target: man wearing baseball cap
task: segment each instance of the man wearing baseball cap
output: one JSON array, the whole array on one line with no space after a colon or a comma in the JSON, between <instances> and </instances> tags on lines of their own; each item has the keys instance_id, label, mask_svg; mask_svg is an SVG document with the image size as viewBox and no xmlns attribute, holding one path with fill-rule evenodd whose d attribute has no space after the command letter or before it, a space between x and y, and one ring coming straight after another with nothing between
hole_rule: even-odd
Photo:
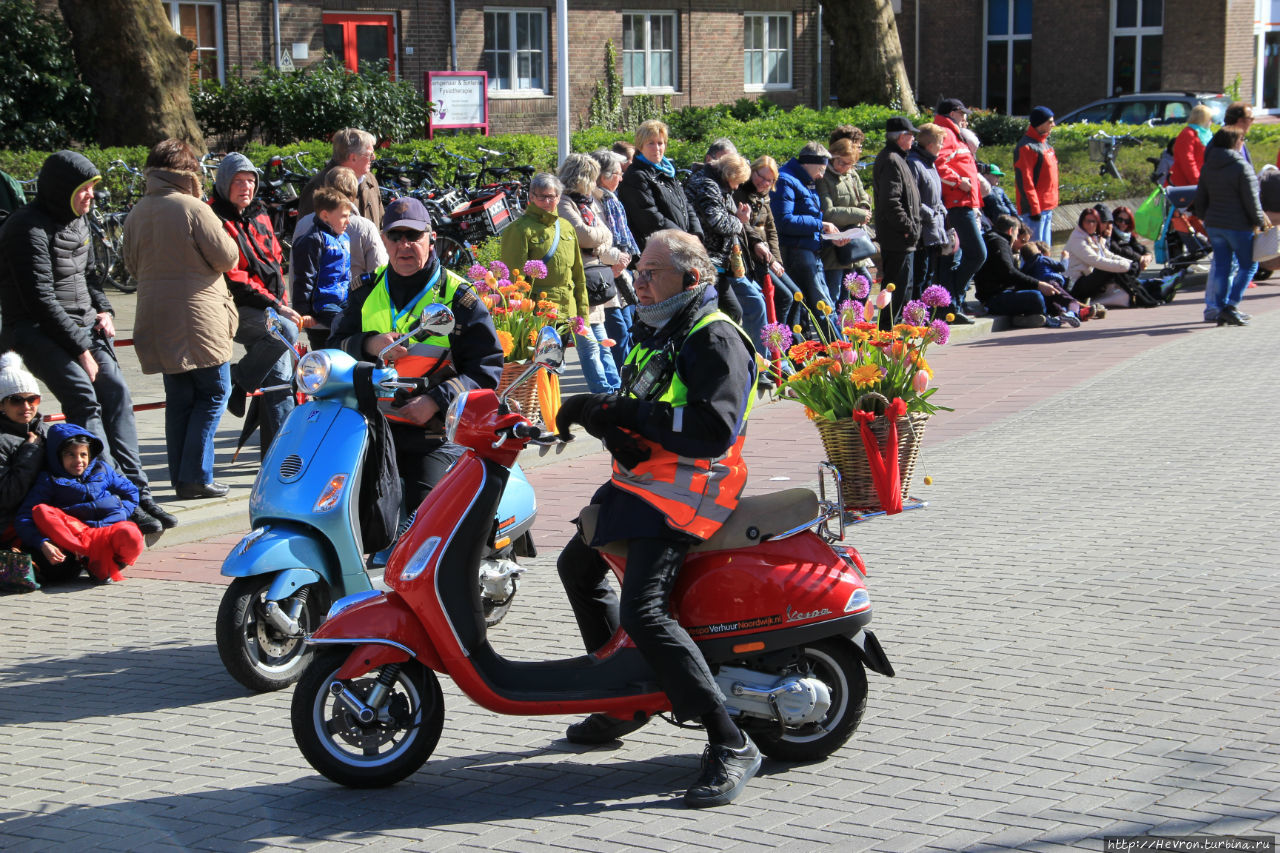
<instances>
[{"instance_id":1,"label":"man wearing baseball cap","mask_svg":"<svg viewBox=\"0 0 1280 853\"><path fill-rule=\"evenodd\" d=\"M939 278L952 294L954 323L967 324L972 322L965 310L965 297L970 281L986 260L987 253L978 215L982 202L978 167L972 151L959 137L959 130L967 126L968 108L958 99L946 98L939 101L934 122L945 130L945 137L934 163L941 179L944 205L947 209L947 226L956 230L960 248L955 265L949 270L941 270Z\"/></svg>"},{"instance_id":2,"label":"man wearing baseball cap","mask_svg":"<svg viewBox=\"0 0 1280 853\"><path fill-rule=\"evenodd\" d=\"M881 328L888 329L899 319L902 307L910 296L912 287L914 252L920 237L922 225L919 189L906 156L918 130L907 117L893 117L887 120L885 128L886 144L876 158L873 167L873 216L877 239L881 249L882 281L896 285L892 297L892 311L880 314Z\"/></svg>"},{"instance_id":3,"label":"man wearing baseball cap","mask_svg":"<svg viewBox=\"0 0 1280 853\"><path fill-rule=\"evenodd\" d=\"M399 470L404 480L405 507L412 512L461 452L461 448L444 440L443 416L452 401L464 391L481 388L496 388L502 371L503 353L489 312L468 281L442 265L432 246L434 237L428 212L419 200L407 196L388 203L382 221L382 237L390 258L387 264L360 278L359 286L352 290L328 344L366 362L415 325L428 305L443 304L453 312L457 326L450 335L430 337L393 348L385 357L401 376L428 377L429 388L403 402L389 398L378 402L390 422Z\"/></svg>"},{"instance_id":4,"label":"man wearing baseball cap","mask_svg":"<svg viewBox=\"0 0 1280 853\"><path fill-rule=\"evenodd\" d=\"M1030 112L1028 129L1013 150L1018 214L1032 233L1032 239L1049 243L1052 239L1052 214L1058 203L1058 165L1055 151L1047 139L1055 124L1054 113L1047 106L1036 106Z\"/></svg>"}]
</instances>

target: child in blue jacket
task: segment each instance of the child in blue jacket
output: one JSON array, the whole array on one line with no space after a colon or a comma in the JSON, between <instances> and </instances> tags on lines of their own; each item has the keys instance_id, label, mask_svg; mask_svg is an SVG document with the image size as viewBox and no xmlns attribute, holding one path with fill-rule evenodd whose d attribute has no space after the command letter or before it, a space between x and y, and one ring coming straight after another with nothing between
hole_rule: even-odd
<instances>
[{"instance_id":1,"label":"child in blue jacket","mask_svg":"<svg viewBox=\"0 0 1280 853\"><path fill-rule=\"evenodd\" d=\"M326 348L331 329L335 326L347 300L350 280L350 242L346 232L351 212L350 201L341 193L332 187L319 187L313 197L315 219L312 229L297 242L293 249L294 271L291 304L302 316L311 349Z\"/></svg>"},{"instance_id":2,"label":"child in blue jacket","mask_svg":"<svg viewBox=\"0 0 1280 853\"><path fill-rule=\"evenodd\" d=\"M137 525L129 519L137 505L139 494L134 484L101 460L102 442L87 430L73 424L57 424L49 429L46 442L48 469L40 474L15 518L15 527L25 547L40 552L50 564L61 564L71 556L85 557L90 574L100 582L111 583L123 580L120 570L133 564L144 549L143 535Z\"/></svg>"}]
</instances>

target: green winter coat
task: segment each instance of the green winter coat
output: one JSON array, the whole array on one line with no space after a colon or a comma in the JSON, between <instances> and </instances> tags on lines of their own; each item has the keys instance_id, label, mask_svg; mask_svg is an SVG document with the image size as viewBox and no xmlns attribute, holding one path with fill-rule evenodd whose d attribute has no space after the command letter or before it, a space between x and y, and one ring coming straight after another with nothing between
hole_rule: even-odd
<instances>
[{"instance_id":1,"label":"green winter coat","mask_svg":"<svg viewBox=\"0 0 1280 853\"><path fill-rule=\"evenodd\" d=\"M838 175L829 167L822 177L815 182L821 200L823 220L833 224L842 231L851 227L868 225L871 217L871 200L854 168L844 175ZM840 266L836 261L835 247L828 241L823 241L821 256L824 269L847 268L853 265Z\"/></svg>"},{"instance_id":2,"label":"green winter coat","mask_svg":"<svg viewBox=\"0 0 1280 853\"><path fill-rule=\"evenodd\" d=\"M544 260L549 274L545 279L530 281L533 296L537 298L545 291L546 299L558 305L561 321L576 316L586 319L590 311L582 259L574 226L553 213L549 213L531 203L525 210L522 216L504 230L501 240L501 261L513 270L521 269L527 260ZM555 237L555 222L560 221L560 240L554 255L549 261L545 258Z\"/></svg>"}]
</instances>

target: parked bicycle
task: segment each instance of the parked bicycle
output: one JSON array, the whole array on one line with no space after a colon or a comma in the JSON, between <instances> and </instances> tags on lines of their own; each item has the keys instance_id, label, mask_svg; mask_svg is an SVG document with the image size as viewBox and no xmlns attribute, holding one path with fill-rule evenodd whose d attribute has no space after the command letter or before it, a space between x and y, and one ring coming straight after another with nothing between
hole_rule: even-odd
<instances>
[{"instance_id":1,"label":"parked bicycle","mask_svg":"<svg viewBox=\"0 0 1280 853\"><path fill-rule=\"evenodd\" d=\"M124 293L131 293L137 290L137 280L128 271L124 262L124 222L130 210L143 193L145 178L142 171L120 160L114 160L107 166L103 180L94 191L94 200L87 217L91 235L93 265L101 285L108 285ZM121 195L114 200L108 184L117 185L123 188ZM122 180L112 179L118 173L125 174Z\"/></svg>"}]
</instances>

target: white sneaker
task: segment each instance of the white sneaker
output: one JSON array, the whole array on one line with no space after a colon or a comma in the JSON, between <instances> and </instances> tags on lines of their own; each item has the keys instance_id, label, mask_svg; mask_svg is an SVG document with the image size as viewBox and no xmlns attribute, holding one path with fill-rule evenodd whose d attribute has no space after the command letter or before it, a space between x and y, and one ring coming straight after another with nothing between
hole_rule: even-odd
<instances>
[{"instance_id":1,"label":"white sneaker","mask_svg":"<svg viewBox=\"0 0 1280 853\"><path fill-rule=\"evenodd\" d=\"M1069 325L1074 328L1080 327L1081 321L1077 315L1073 312L1064 312L1060 318L1063 323Z\"/></svg>"}]
</instances>

